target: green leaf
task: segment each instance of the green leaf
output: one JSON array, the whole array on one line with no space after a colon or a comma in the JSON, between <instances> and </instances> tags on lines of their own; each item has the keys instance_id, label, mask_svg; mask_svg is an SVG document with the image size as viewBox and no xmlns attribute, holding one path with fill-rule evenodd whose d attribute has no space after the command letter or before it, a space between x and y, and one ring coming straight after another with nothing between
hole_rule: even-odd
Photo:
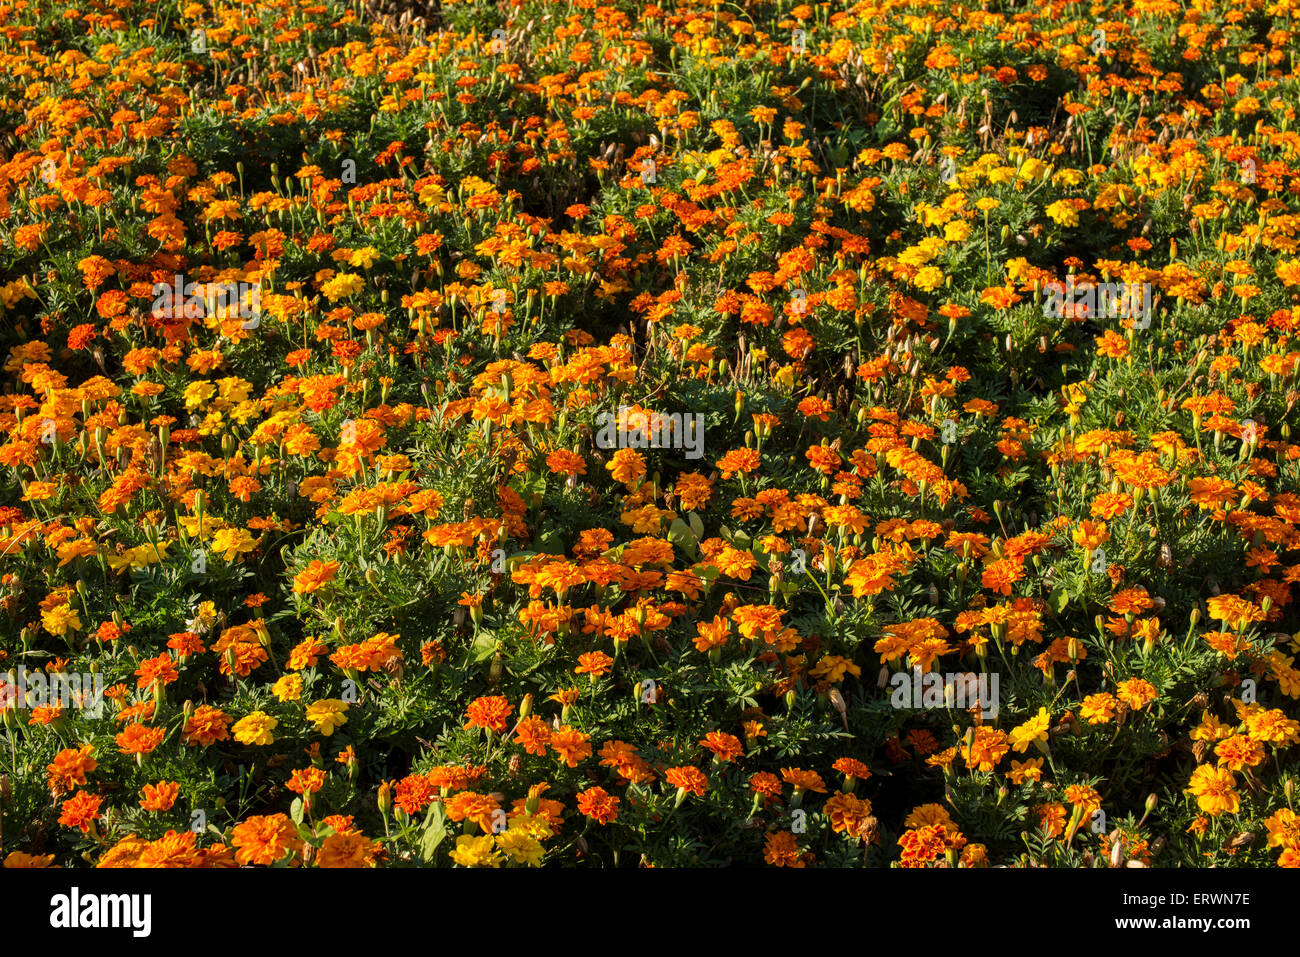
<instances>
[{"instance_id":1,"label":"green leaf","mask_svg":"<svg viewBox=\"0 0 1300 957\"><path fill-rule=\"evenodd\" d=\"M473 641L472 651L476 662L481 662L492 656L496 652L497 641L491 634L485 631L480 631Z\"/></svg>"},{"instance_id":2,"label":"green leaf","mask_svg":"<svg viewBox=\"0 0 1300 957\"><path fill-rule=\"evenodd\" d=\"M697 538L688 524L679 518L673 521L667 536L669 542L679 547L693 552L697 542Z\"/></svg>"},{"instance_id":3,"label":"green leaf","mask_svg":"<svg viewBox=\"0 0 1300 957\"><path fill-rule=\"evenodd\" d=\"M437 848L446 836L445 813L441 802L433 802L422 826L422 831L419 846L420 859L424 862L431 861Z\"/></svg>"}]
</instances>

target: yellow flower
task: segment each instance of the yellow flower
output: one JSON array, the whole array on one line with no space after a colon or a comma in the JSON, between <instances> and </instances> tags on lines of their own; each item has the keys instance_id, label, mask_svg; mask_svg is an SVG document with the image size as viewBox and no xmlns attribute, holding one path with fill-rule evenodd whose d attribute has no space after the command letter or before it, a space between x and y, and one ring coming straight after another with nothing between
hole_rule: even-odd
<instances>
[{"instance_id":1,"label":"yellow flower","mask_svg":"<svg viewBox=\"0 0 1300 957\"><path fill-rule=\"evenodd\" d=\"M919 270L913 280L914 285L925 291L933 291L944 284L945 277L943 271L937 267L927 265Z\"/></svg>"},{"instance_id":2,"label":"yellow flower","mask_svg":"<svg viewBox=\"0 0 1300 957\"><path fill-rule=\"evenodd\" d=\"M278 720L262 711L256 711L241 719L231 727L235 738L239 743L247 745L268 745L274 742L272 731L278 726Z\"/></svg>"},{"instance_id":3,"label":"yellow flower","mask_svg":"<svg viewBox=\"0 0 1300 957\"><path fill-rule=\"evenodd\" d=\"M832 683L838 683L842 681L847 673L858 678L861 674L861 668L851 660L837 655L824 655L810 673L812 676L822 678Z\"/></svg>"},{"instance_id":4,"label":"yellow flower","mask_svg":"<svg viewBox=\"0 0 1300 957\"><path fill-rule=\"evenodd\" d=\"M347 251L347 260L350 266L369 269L378 258L378 250L373 247L367 246L359 249Z\"/></svg>"},{"instance_id":5,"label":"yellow flower","mask_svg":"<svg viewBox=\"0 0 1300 957\"><path fill-rule=\"evenodd\" d=\"M945 225L944 232L944 240L948 242L959 242L963 241L969 237L971 229L970 224L962 220L954 220Z\"/></svg>"},{"instance_id":6,"label":"yellow flower","mask_svg":"<svg viewBox=\"0 0 1300 957\"><path fill-rule=\"evenodd\" d=\"M295 701L300 698L303 688L303 681L300 675L293 674L283 676L272 686L272 692L282 702Z\"/></svg>"},{"instance_id":7,"label":"yellow flower","mask_svg":"<svg viewBox=\"0 0 1300 957\"><path fill-rule=\"evenodd\" d=\"M360 291L364 286L364 279L358 274L342 273L335 276L324 284L321 288L321 292L332 302L351 296Z\"/></svg>"},{"instance_id":8,"label":"yellow flower","mask_svg":"<svg viewBox=\"0 0 1300 957\"><path fill-rule=\"evenodd\" d=\"M314 725L317 731L327 736L331 736L336 729L346 724L348 720L346 716L347 704L339 699L323 699L306 706L306 719Z\"/></svg>"},{"instance_id":9,"label":"yellow flower","mask_svg":"<svg viewBox=\"0 0 1300 957\"><path fill-rule=\"evenodd\" d=\"M1073 540L1091 555L1093 551L1106 543L1111 537L1105 523L1082 520L1072 533Z\"/></svg>"},{"instance_id":10,"label":"yellow flower","mask_svg":"<svg viewBox=\"0 0 1300 957\"><path fill-rule=\"evenodd\" d=\"M186 388L184 394L186 409L192 411L202 406L217 393L217 386L207 381L196 381L190 383Z\"/></svg>"},{"instance_id":11,"label":"yellow flower","mask_svg":"<svg viewBox=\"0 0 1300 957\"><path fill-rule=\"evenodd\" d=\"M201 628L206 629L216 622L217 617L214 601L204 601L199 604L195 612L194 622Z\"/></svg>"},{"instance_id":12,"label":"yellow flower","mask_svg":"<svg viewBox=\"0 0 1300 957\"><path fill-rule=\"evenodd\" d=\"M1012 784L1019 786L1024 780L1037 781L1041 780L1043 763L1043 758L1029 758L1023 762L1011 760L1012 770L1006 773Z\"/></svg>"},{"instance_id":13,"label":"yellow flower","mask_svg":"<svg viewBox=\"0 0 1300 957\"><path fill-rule=\"evenodd\" d=\"M538 840L544 840L553 836L555 832L547 820L541 817L525 813L514 816L510 821L509 832L525 834Z\"/></svg>"},{"instance_id":14,"label":"yellow flower","mask_svg":"<svg viewBox=\"0 0 1300 957\"><path fill-rule=\"evenodd\" d=\"M1069 201L1060 200L1047 206L1045 211L1047 215L1060 225L1068 227L1075 227L1079 225L1079 218L1077 210Z\"/></svg>"},{"instance_id":15,"label":"yellow flower","mask_svg":"<svg viewBox=\"0 0 1300 957\"><path fill-rule=\"evenodd\" d=\"M155 544L145 544L128 549L116 555L109 555L105 558L111 569L120 574L128 568L140 569L166 558L168 550L173 543L169 541L160 541Z\"/></svg>"},{"instance_id":16,"label":"yellow flower","mask_svg":"<svg viewBox=\"0 0 1300 957\"><path fill-rule=\"evenodd\" d=\"M1050 721L1046 708L1040 708L1038 715L1010 731L1010 739L1014 750L1018 753L1025 752L1031 743L1043 750L1047 740L1047 733Z\"/></svg>"},{"instance_id":17,"label":"yellow flower","mask_svg":"<svg viewBox=\"0 0 1300 957\"><path fill-rule=\"evenodd\" d=\"M492 835L474 837L462 835L457 838L457 845L450 855L455 864L466 867L499 867L502 860L502 854L495 849L495 841Z\"/></svg>"},{"instance_id":18,"label":"yellow flower","mask_svg":"<svg viewBox=\"0 0 1300 957\"><path fill-rule=\"evenodd\" d=\"M1038 159L1032 157L1025 160L1021 166L1017 174L1020 179L1032 181L1041 178L1051 170L1051 166Z\"/></svg>"},{"instance_id":19,"label":"yellow flower","mask_svg":"<svg viewBox=\"0 0 1300 957\"><path fill-rule=\"evenodd\" d=\"M512 861L532 866L540 866L544 849L538 840L522 830L510 829L496 836L497 846L508 854Z\"/></svg>"},{"instance_id":20,"label":"yellow flower","mask_svg":"<svg viewBox=\"0 0 1300 957\"><path fill-rule=\"evenodd\" d=\"M1277 276L1285 285L1290 286L1300 285L1300 259L1291 259L1278 262L1274 269Z\"/></svg>"},{"instance_id":21,"label":"yellow flower","mask_svg":"<svg viewBox=\"0 0 1300 957\"><path fill-rule=\"evenodd\" d=\"M213 550L218 553L228 562L237 561L240 555L255 550L258 542L245 529L222 529L216 533L212 541Z\"/></svg>"},{"instance_id":22,"label":"yellow flower","mask_svg":"<svg viewBox=\"0 0 1300 957\"><path fill-rule=\"evenodd\" d=\"M48 633L61 637L65 636L69 630L76 631L82 629L82 623L76 610L66 603L42 611L42 623L44 628Z\"/></svg>"}]
</instances>

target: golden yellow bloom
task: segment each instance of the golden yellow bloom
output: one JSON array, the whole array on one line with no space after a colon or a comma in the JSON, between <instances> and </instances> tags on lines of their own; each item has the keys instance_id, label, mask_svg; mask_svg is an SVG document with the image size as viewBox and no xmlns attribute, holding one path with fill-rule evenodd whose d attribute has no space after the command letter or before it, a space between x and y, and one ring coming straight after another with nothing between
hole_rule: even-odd
<instances>
[{"instance_id":1,"label":"golden yellow bloom","mask_svg":"<svg viewBox=\"0 0 1300 957\"><path fill-rule=\"evenodd\" d=\"M77 611L68 604L64 603L42 611L41 616L43 628L50 634L63 637L70 631L78 631L83 627Z\"/></svg>"},{"instance_id":2,"label":"golden yellow bloom","mask_svg":"<svg viewBox=\"0 0 1300 957\"><path fill-rule=\"evenodd\" d=\"M1018 753L1023 753L1032 743L1046 754L1047 734L1050 723L1050 719L1046 708L1040 708L1039 714L1010 731L1010 739L1014 750Z\"/></svg>"},{"instance_id":3,"label":"golden yellow bloom","mask_svg":"<svg viewBox=\"0 0 1300 957\"><path fill-rule=\"evenodd\" d=\"M464 867L499 867L502 861L502 853L495 848L495 838L491 835L474 836L462 835L457 838L456 846L449 854L455 863Z\"/></svg>"},{"instance_id":4,"label":"golden yellow bloom","mask_svg":"<svg viewBox=\"0 0 1300 957\"><path fill-rule=\"evenodd\" d=\"M289 674L281 677L272 687L272 692L281 702L294 701L298 700L303 690L303 681L300 675L294 674Z\"/></svg>"},{"instance_id":5,"label":"golden yellow bloom","mask_svg":"<svg viewBox=\"0 0 1300 957\"><path fill-rule=\"evenodd\" d=\"M231 729L235 738L239 743L247 745L269 745L275 741L272 732L278 725L277 719L261 711L255 711L235 723Z\"/></svg>"},{"instance_id":6,"label":"golden yellow bloom","mask_svg":"<svg viewBox=\"0 0 1300 957\"><path fill-rule=\"evenodd\" d=\"M346 713L348 707L346 703L339 699L324 699L311 703L306 709L306 719L315 726L317 731L327 736L331 736L336 729L343 726L348 720Z\"/></svg>"}]
</instances>

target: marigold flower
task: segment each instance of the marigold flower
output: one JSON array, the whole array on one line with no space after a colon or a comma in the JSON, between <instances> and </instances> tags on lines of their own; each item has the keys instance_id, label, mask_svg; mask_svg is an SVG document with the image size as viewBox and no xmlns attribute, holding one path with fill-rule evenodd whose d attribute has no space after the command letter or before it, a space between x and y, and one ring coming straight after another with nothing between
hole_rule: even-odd
<instances>
[{"instance_id":1,"label":"marigold flower","mask_svg":"<svg viewBox=\"0 0 1300 957\"><path fill-rule=\"evenodd\" d=\"M272 733L279 723L277 719L260 711L255 711L234 723L232 729L235 740L244 745L259 745L264 746L273 743L275 739Z\"/></svg>"},{"instance_id":2,"label":"marigold flower","mask_svg":"<svg viewBox=\"0 0 1300 957\"><path fill-rule=\"evenodd\" d=\"M242 866L252 865L270 866L300 852L304 844L291 821L286 814L279 813L271 815L253 815L234 826L230 843L236 848L235 859Z\"/></svg>"},{"instance_id":3,"label":"marigold flower","mask_svg":"<svg viewBox=\"0 0 1300 957\"><path fill-rule=\"evenodd\" d=\"M492 732L503 733L508 729L510 717L514 710L504 696L486 696L478 698L471 702L467 710L468 721L465 728L480 727Z\"/></svg>"},{"instance_id":4,"label":"marigold flower","mask_svg":"<svg viewBox=\"0 0 1300 957\"><path fill-rule=\"evenodd\" d=\"M580 812L600 824L607 825L616 819L618 813L617 809L620 799L607 793L603 787L593 787L577 793L577 806Z\"/></svg>"}]
</instances>

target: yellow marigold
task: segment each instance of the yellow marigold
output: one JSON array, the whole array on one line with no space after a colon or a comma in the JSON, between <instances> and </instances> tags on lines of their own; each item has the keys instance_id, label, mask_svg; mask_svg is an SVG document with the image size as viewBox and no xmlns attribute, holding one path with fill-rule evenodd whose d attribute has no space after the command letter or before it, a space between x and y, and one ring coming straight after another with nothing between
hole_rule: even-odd
<instances>
[{"instance_id":1,"label":"yellow marigold","mask_svg":"<svg viewBox=\"0 0 1300 957\"><path fill-rule=\"evenodd\" d=\"M317 731L326 736L331 736L336 729L346 724L348 720L346 713L348 707L346 703L339 699L324 699L311 703L306 709L305 718L314 725Z\"/></svg>"},{"instance_id":2,"label":"yellow marigold","mask_svg":"<svg viewBox=\"0 0 1300 957\"><path fill-rule=\"evenodd\" d=\"M455 863L464 867L498 867L502 862L502 854L495 846L495 838L491 835L474 836L462 835L457 838L456 846L449 854Z\"/></svg>"},{"instance_id":3,"label":"yellow marigold","mask_svg":"<svg viewBox=\"0 0 1300 957\"><path fill-rule=\"evenodd\" d=\"M231 729L235 738L239 743L247 745L268 745L274 742L272 731L279 725L277 719L261 711L255 711L235 723Z\"/></svg>"},{"instance_id":4,"label":"yellow marigold","mask_svg":"<svg viewBox=\"0 0 1300 957\"><path fill-rule=\"evenodd\" d=\"M68 631L78 631L83 627L77 611L68 604L64 603L42 611L41 615L43 628L50 634L62 637L66 635Z\"/></svg>"}]
</instances>

